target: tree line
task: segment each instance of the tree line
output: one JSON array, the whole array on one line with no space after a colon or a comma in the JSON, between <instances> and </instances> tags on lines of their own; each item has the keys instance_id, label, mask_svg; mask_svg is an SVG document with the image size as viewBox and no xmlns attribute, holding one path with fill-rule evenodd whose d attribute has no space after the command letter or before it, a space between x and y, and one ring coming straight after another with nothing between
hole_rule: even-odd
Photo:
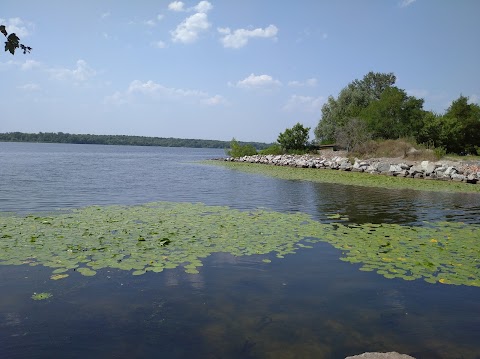
<instances>
[{"instance_id":1,"label":"tree line","mask_svg":"<svg viewBox=\"0 0 480 359\"><path fill-rule=\"evenodd\" d=\"M462 95L453 101L444 114L439 114L423 109L424 100L408 95L406 91L395 86L396 76L392 73L378 73L370 72L361 80L355 80L342 89L337 97L330 96L322 108L321 118L314 132L317 143L325 144L330 143L336 143L350 150L357 151L371 139L380 140L407 138L413 139L418 143L434 148L442 148L446 153L465 154L480 154L480 106L469 102L469 98Z\"/></svg>"},{"instance_id":2,"label":"tree line","mask_svg":"<svg viewBox=\"0 0 480 359\"><path fill-rule=\"evenodd\" d=\"M230 147L230 142L217 140L189 139L154 137L123 135L105 135L83 134L73 134L60 132L56 133L48 132L30 133L12 132L0 133L0 142L33 142L56 143L85 144L118 145L149 146L176 147L205 148L220 148L224 149ZM268 144L259 142L240 142L241 145L247 145L260 150L268 147Z\"/></svg>"}]
</instances>

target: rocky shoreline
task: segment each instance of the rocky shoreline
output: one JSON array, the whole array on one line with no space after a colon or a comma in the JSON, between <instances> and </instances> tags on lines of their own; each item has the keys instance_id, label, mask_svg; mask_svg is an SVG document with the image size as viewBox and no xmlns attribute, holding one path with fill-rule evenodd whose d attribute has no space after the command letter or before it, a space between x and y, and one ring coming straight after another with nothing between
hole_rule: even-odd
<instances>
[{"instance_id":1,"label":"rocky shoreline","mask_svg":"<svg viewBox=\"0 0 480 359\"><path fill-rule=\"evenodd\" d=\"M420 179L443 180L462 182L472 184L480 184L480 161L471 162L457 161L414 161L402 159L355 159L351 161L348 157L333 154L311 155L254 155L235 158L231 157L222 159L226 161L253 163L304 168L330 169L343 171L362 172L373 174L380 174L401 177L407 177Z\"/></svg>"}]
</instances>

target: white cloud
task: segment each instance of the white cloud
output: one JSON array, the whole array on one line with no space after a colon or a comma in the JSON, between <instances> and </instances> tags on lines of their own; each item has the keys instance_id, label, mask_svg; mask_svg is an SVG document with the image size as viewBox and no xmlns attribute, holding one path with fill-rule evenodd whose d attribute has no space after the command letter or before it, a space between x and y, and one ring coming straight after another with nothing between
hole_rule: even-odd
<instances>
[{"instance_id":1,"label":"white cloud","mask_svg":"<svg viewBox=\"0 0 480 359\"><path fill-rule=\"evenodd\" d=\"M184 7L184 3L181 1L173 1L168 5L168 9L172 11L180 12L181 11L185 11Z\"/></svg>"},{"instance_id":2,"label":"white cloud","mask_svg":"<svg viewBox=\"0 0 480 359\"><path fill-rule=\"evenodd\" d=\"M172 39L173 42L181 42L186 44L195 42L198 38L200 33L206 31L211 25L208 21L207 14L198 12L185 19L182 23L180 23L174 31L171 31Z\"/></svg>"},{"instance_id":3,"label":"white cloud","mask_svg":"<svg viewBox=\"0 0 480 359\"><path fill-rule=\"evenodd\" d=\"M417 0L402 0L399 4L400 7L404 8L409 6L415 2Z\"/></svg>"},{"instance_id":4,"label":"white cloud","mask_svg":"<svg viewBox=\"0 0 480 359\"><path fill-rule=\"evenodd\" d=\"M154 20L150 19L151 20L147 20L143 22L146 25L152 27L156 26L156 22Z\"/></svg>"},{"instance_id":5,"label":"white cloud","mask_svg":"<svg viewBox=\"0 0 480 359\"><path fill-rule=\"evenodd\" d=\"M11 18L7 20L5 19L1 19L0 17L0 22L1 24L6 26L6 30L10 35L10 33L14 33L20 38L26 37L26 36L30 35L31 28L33 27L33 23L28 23L18 17L14 17L16 18Z\"/></svg>"},{"instance_id":6,"label":"white cloud","mask_svg":"<svg viewBox=\"0 0 480 359\"><path fill-rule=\"evenodd\" d=\"M290 86L295 87L314 87L316 86L318 82L316 78L311 78L301 82L303 81L291 81L287 84Z\"/></svg>"},{"instance_id":7,"label":"white cloud","mask_svg":"<svg viewBox=\"0 0 480 359\"><path fill-rule=\"evenodd\" d=\"M164 15L162 14L158 14L157 16L157 20L160 21L164 19Z\"/></svg>"},{"instance_id":8,"label":"white cloud","mask_svg":"<svg viewBox=\"0 0 480 359\"><path fill-rule=\"evenodd\" d=\"M109 12L104 12L106 13L102 13L101 18L101 19L105 19L109 17L110 17L111 13Z\"/></svg>"},{"instance_id":9,"label":"white cloud","mask_svg":"<svg viewBox=\"0 0 480 359\"><path fill-rule=\"evenodd\" d=\"M213 7L213 6L210 2L206 1L201 1L194 7L193 8L194 10L199 13L206 13L212 9Z\"/></svg>"},{"instance_id":10,"label":"white cloud","mask_svg":"<svg viewBox=\"0 0 480 359\"><path fill-rule=\"evenodd\" d=\"M33 83L29 83L24 85L18 86L18 88L27 91L36 91L40 90L40 86L37 84Z\"/></svg>"},{"instance_id":11,"label":"white cloud","mask_svg":"<svg viewBox=\"0 0 480 359\"><path fill-rule=\"evenodd\" d=\"M152 45L153 46L159 49L162 49L167 47L166 43L160 40L159 41L153 42Z\"/></svg>"},{"instance_id":12,"label":"white cloud","mask_svg":"<svg viewBox=\"0 0 480 359\"><path fill-rule=\"evenodd\" d=\"M8 60L7 62L0 62L0 70L8 69L12 66L18 65L18 62L16 62L12 60Z\"/></svg>"},{"instance_id":13,"label":"white cloud","mask_svg":"<svg viewBox=\"0 0 480 359\"><path fill-rule=\"evenodd\" d=\"M27 60L21 65L21 69L25 71L40 67L41 63L34 60Z\"/></svg>"},{"instance_id":14,"label":"white cloud","mask_svg":"<svg viewBox=\"0 0 480 359\"><path fill-rule=\"evenodd\" d=\"M253 73L244 79L237 82L236 86L242 88L251 88L249 89L258 88L267 88L272 87L281 86L281 82L275 79L269 75L263 74L258 76Z\"/></svg>"},{"instance_id":15,"label":"white cloud","mask_svg":"<svg viewBox=\"0 0 480 359\"><path fill-rule=\"evenodd\" d=\"M53 78L61 80L71 80L79 82L83 82L96 75L96 71L89 67L84 60L81 59L76 62L77 67L74 69L61 68L57 69L50 69L49 71Z\"/></svg>"},{"instance_id":16,"label":"white cloud","mask_svg":"<svg viewBox=\"0 0 480 359\"><path fill-rule=\"evenodd\" d=\"M322 107L325 102L325 98L321 96L317 97L296 95L294 93L289 99L285 105L284 104L283 110L288 111L316 112L320 113Z\"/></svg>"},{"instance_id":17,"label":"white cloud","mask_svg":"<svg viewBox=\"0 0 480 359\"><path fill-rule=\"evenodd\" d=\"M224 47L229 48L240 48L246 45L250 38L274 38L278 32L278 28L274 25L270 25L264 29L258 28L252 30L246 29L237 29L233 31L229 28L217 28L218 32L223 35L221 41Z\"/></svg>"},{"instance_id":18,"label":"white cloud","mask_svg":"<svg viewBox=\"0 0 480 359\"><path fill-rule=\"evenodd\" d=\"M219 95L215 95L215 96L202 100L202 103L210 106L223 105L229 104L228 103L225 99L225 98Z\"/></svg>"},{"instance_id":19,"label":"white cloud","mask_svg":"<svg viewBox=\"0 0 480 359\"><path fill-rule=\"evenodd\" d=\"M197 90L172 88L173 87L166 87L151 80L144 82L138 80L134 80L130 84L128 88L125 92L116 92L112 95L105 98L105 103L118 105L133 102L136 97L141 96L156 100L163 100L184 102L198 104L204 104L212 106L226 104L226 100L222 96L218 95L212 96L205 92Z\"/></svg>"}]
</instances>

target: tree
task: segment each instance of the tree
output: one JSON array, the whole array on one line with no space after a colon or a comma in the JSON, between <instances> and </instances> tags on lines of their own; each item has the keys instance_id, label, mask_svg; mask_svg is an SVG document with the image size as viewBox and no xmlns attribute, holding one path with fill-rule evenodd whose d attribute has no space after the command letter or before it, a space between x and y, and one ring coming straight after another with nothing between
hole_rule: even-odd
<instances>
[{"instance_id":1,"label":"tree","mask_svg":"<svg viewBox=\"0 0 480 359\"><path fill-rule=\"evenodd\" d=\"M237 140L233 138L230 144L230 150L226 151L227 155L231 157L238 157L249 156L257 154L257 150L250 144L240 145Z\"/></svg>"},{"instance_id":2,"label":"tree","mask_svg":"<svg viewBox=\"0 0 480 359\"><path fill-rule=\"evenodd\" d=\"M454 100L443 116L430 114L424 117L424 125L420 132L420 137L419 142L426 143L435 147L443 147L448 153L467 154L478 154L480 146L480 106L468 103L468 98L461 95L458 99Z\"/></svg>"},{"instance_id":3,"label":"tree","mask_svg":"<svg viewBox=\"0 0 480 359\"><path fill-rule=\"evenodd\" d=\"M391 139L397 139L401 137L413 137L418 138L420 130L423 126L423 119L424 115L423 106L423 99L417 99L412 96L408 96L405 91L395 87L388 87L382 93L379 99L371 102L366 108L362 110L359 116L366 121L368 128L372 133L374 138Z\"/></svg>"},{"instance_id":4,"label":"tree","mask_svg":"<svg viewBox=\"0 0 480 359\"><path fill-rule=\"evenodd\" d=\"M480 145L480 106L475 104L468 104L468 97L461 95L458 99L454 100L443 116L441 129L443 145L447 150L447 152L452 152L460 154L476 154Z\"/></svg>"},{"instance_id":5,"label":"tree","mask_svg":"<svg viewBox=\"0 0 480 359\"><path fill-rule=\"evenodd\" d=\"M359 116L360 112L372 102L380 99L383 92L388 88L394 85L396 78L393 73L378 73L370 72L361 80L355 80L342 89L337 98L330 96L322 108L322 116L315 130L315 136L317 141L321 143L334 142L336 128L344 126L348 120Z\"/></svg>"},{"instance_id":6,"label":"tree","mask_svg":"<svg viewBox=\"0 0 480 359\"><path fill-rule=\"evenodd\" d=\"M309 135L310 127L305 127L299 123L298 123L291 128L287 128L284 132L279 134L277 141L283 149L287 151L292 150L304 150L307 146Z\"/></svg>"},{"instance_id":7,"label":"tree","mask_svg":"<svg viewBox=\"0 0 480 359\"><path fill-rule=\"evenodd\" d=\"M9 36L7 32L5 25L0 25L0 32L8 39L5 43L5 51L9 51L13 56L14 54L16 49L20 48L22 50L24 54L29 53L33 49L30 47L20 43L20 39L19 38L15 33L11 33Z\"/></svg>"},{"instance_id":8,"label":"tree","mask_svg":"<svg viewBox=\"0 0 480 359\"><path fill-rule=\"evenodd\" d=\"M344 126L336 128L335 135L336 144L346 149L348 152L353 151L357 152L361 152L364 147L368 141L372 138L372 134L368 131L367 124L363 119L353 118L349 120Z\"/></svg>"}]
</instances>

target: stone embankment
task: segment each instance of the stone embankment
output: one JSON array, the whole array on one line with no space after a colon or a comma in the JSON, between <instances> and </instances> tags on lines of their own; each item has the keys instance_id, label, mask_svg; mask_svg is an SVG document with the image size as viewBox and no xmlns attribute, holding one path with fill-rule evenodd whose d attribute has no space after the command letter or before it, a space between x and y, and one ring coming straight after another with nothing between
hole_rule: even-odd
<instances>
[{"instance_id":1,"label":"stone embankment","mask_svg":"<svg viewBox=\"0 0 480 359\"><path fill-rule=\"evenodd\" d=\"M364 172L374 174L381 174L402 177L443 180L449 180L474 184L480 184L480 162L474 162L440 161L436 162L428 161L410 161L398 159L368 159L364 160L356 159L352 161L348 158L340 156L291 155L254 155L235 158L224 158L228 161L254 163L306 168L330 169L357 172Z\"/></svg>"}]
</instances>

